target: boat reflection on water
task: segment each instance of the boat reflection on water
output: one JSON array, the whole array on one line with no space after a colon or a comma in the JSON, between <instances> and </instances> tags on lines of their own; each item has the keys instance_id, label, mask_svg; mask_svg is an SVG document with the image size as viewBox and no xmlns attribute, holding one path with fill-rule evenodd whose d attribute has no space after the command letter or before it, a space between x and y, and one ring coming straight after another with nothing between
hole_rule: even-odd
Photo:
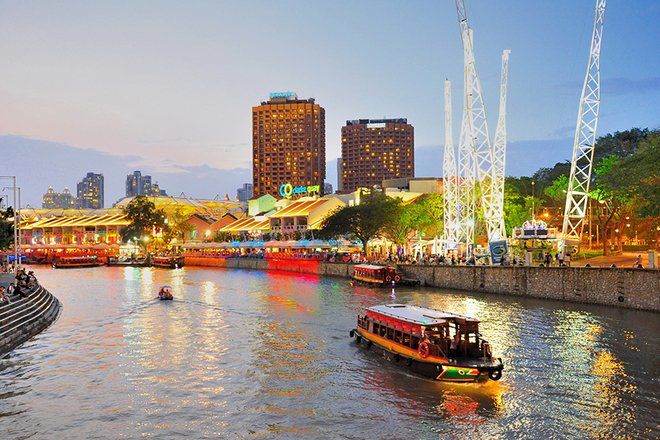
<instances>
[{"instance_id":1,"label":"boat reflection on water","mask_svg":"<svg viewBox=\"0 0 660 440\"><path fill-rule=\"evenodd\" d=\"M361 351L368 360L370 367L364 371L365 389L376 394L378 399L386 401L397 412L412 418L418 418L425 421L420 430L435 433L443 433L454 438L459 428L463 434L466 428L473 425L480 425L488 421L501 416L505 413L503 397L509 390L506 381L491 381L476 384L440 382L409 374L387 363L381 366L381 360L369 355L371 353ZM437 417L437 424L429 423L429 415ZM452 430L445 430L450 426Z\"/></svg>"}]
</instances>

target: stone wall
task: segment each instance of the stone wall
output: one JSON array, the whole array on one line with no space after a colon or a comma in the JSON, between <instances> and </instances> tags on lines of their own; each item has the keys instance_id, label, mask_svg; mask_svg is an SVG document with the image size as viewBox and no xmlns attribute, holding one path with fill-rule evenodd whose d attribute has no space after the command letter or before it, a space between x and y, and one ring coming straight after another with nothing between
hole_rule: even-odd
<instances>
[{"instance_id":1,"label":"stone wall","mask_svg":"<svg viewBox=\"0 0 660 440\"><path fill-rule=\"evenodd\" d=\"M593 268L563 268L480 266L433 266L399 265L398 269L405 278L418 279L425 286L467 291L522 296L606 305L643 310L660 311L660 271L656 270ZM186 257L186 265L249 269L256 270L275 270L350 278L354 265L311 260L239 259L227 259L196 257Z\"/></svg>"},{"instance_id":2,"label":"stone wall","mask_svg":"<svg viewBox=\"0 0 660 440\"><path fill-rule=\"evenodd\" d=\"M593 268L498 267L430 266L400 265L399 269L405 277L419 279L423 285L442 288L499 294L525 296L604 305L655 311L660 311L660 270Z\"/></svg>"}]
</instances>

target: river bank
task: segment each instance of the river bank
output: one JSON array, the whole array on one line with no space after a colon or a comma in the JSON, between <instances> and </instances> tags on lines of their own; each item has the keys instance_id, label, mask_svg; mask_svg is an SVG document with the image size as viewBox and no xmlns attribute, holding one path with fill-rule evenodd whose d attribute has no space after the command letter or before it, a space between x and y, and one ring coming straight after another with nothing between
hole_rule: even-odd
<instances>
[{"instance_id":1,"label":"river bank","mask_svg":"<svg viewBox=\"0 0 660 440\"><path fill-rule=\"evenodd\" d=\"M569 267L555 268L535 267L398 265L398 270L407 278L418 279L425 286L467 291L540 298L660 312L660 271L637 269ZM348 263L334 263L312 260L300 260L221 258L197 257L186 256L185 266L219 267L258 270L273 270L350 278L354 264Z\"/></svg>"}]
</instances>

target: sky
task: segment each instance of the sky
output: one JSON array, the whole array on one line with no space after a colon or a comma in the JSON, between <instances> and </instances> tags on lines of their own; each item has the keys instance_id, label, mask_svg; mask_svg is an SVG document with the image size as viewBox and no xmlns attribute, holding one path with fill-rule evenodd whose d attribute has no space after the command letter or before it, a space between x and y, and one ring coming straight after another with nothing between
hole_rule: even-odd
<instances>
[{"instance_id":1,"label":"sky","mask_svg":"<svg viewBox=\"0 0 660 440\"><path fill-rule=\"evenodd\" d=\"M106 206L123 195L125 174L138 169L150 175L171 193L205 197L230 194L251 178L251 107L267 99L271 91L294 91L301 98L313 97L326 111L327 180L336 186L336 160L340 155L340 129L347 119L405 117L415 128L416 176L441 176L444 138L443 80L452 80L454 135L457 144L462 103L463 57L454 1L445 0L393 1L304 0L148 1L0 1L0 158L0 175L17 175L24 202L37 207L48 186L73 188L88 170L106 175ZM507 175L528 175L543 166L570 159L579 99L588 59L595 0L512 1L466 1L491 134L497 122L501 52L511 48L507 112ZM610 0L607 6L601 59L602 97L598 135L638 127L660 128L660 0Z\"/></svg>"}]
</instances>

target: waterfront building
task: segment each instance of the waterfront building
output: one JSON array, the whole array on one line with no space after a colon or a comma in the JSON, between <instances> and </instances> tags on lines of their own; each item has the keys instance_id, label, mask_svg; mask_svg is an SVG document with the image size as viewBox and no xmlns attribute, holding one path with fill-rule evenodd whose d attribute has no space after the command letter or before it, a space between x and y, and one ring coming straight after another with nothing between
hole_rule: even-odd
<instances>
[{"instance_id":1,"label":"waterfront building","mask_svg":"<svg viewBox=\"0 0 660 440\"><path fill-rule=\"evenodd\" d=\"M103 174L98 174L90 172L77 185L77 208L82 209L102 209L104 206L104 179Z\"/></svg>"},{"instance_id":2,"label":"waterfront building","mask_svg":"<svg viewBox=\"0 0 660 440\"><path fill-rule=\"evenodd\" d=\"M242 187L237 189L237 200L242 202L246 202L252 198L253 196L253 184L248 183L244 183Z\"/></svg>"},{"instance_id":3,"label":"waterfront building","mask_svg":"<svg viewBox=\"0 0 660 440\"><path fill-rule=\"evenodd\" d=\"M408 177L404 178L388 179L382 182L382 188L387 194L399 191L424 194L434 194L432 193L442 194L444 181L443 178L427 177L423 177L413 178Z\"/></svg>"},{"instance_id":4,"label":"waterfront building","mask_svg":"<svg viewBox=\"0 0 660 440\"><path fill-rule=\"evenodd\" d=\"M318 229L323 221L327 217L338 208L347 206L342 200L336 197L327 196L319 199L307 197L297 200L273 214L269 217L271 234L281 234L287 239L295 239L295 234L303 236L309 231Z\"/></svg>"},{"instance_id":5,"label":"waterfront building","mask_svg":"<svg viewBox=\"0 0 660 440\"><path fill-rule=\"evenodd\" d=\"M342 164L337 170L341 169L341 183L340 187L342 192L351 192L364 187L368 188L382 185L383 180L404 177L414 177L414 127L407 123L407 118L399 119L363 119L346 121L346 125L342 129Z\"/></svg>"},{"instance_id":6,"label":"waterfront building","mask_svg":"<svg viewBox=\"0 0 660 440\"><path fill-rule=\"evenodd\" d=\"M141 171L135 171L131 174L127 175L125 185L126 197L143 196L168 196L165 190L160 188L157 183L152 183L152 177L149 175L142 175Z\"/></svg>"},{"instance_id":7,"label":"waterfront building","mask_svg":"<svg viewBox=\"0 0 660 440\"><path fill-rule=\"evenodd\" d=\"M312 99L298 99L296 93L286 92L284 93L271 93L269 101L263 102L258 106L252 107L253 147L253 195L257 197L268 194L281 199L280 188L288 184L293 188L318 187L317 192L322 192L326 173L325 156L325 110Z\"/></svg>"},{"instance_id":8,"label":"waterfront building","mask_svg":"<svg viewBox=\"0 0 660 440\"><path fill-rule=\"evenodd\" d=\"M64 188L63 193L55 192L53 188L49 187L47 191L42 198L42 208L51 209L74 209L76 201L73 195L67 187Z\"/></svg>"},{"instance_id":9,"label":"waterfront building","mask_svg":"<svg viewBox=\"0 0 660 440\"><path fill-rule=\"evenodd\" d=\"M119 230L131 223L123 213L116 214L93 215L59 216L46 217L35 220L22 222L20 231L22 243L30 245L58 245L81 244L94 244L98 243L113 244L120 242Z\"/></svg>"},{"instance_id":10,"label":"waterfront building","mask_svg":"<svg viewBox=\"0 0 660 440\"><path fill-rule=\"evenodd\" d=\"M341 157L337 159L336 169L337 173L337 190L338 194L343 192L342 182L343 170L342 163L342 159Z\"/></svg>"}]
</instances>

